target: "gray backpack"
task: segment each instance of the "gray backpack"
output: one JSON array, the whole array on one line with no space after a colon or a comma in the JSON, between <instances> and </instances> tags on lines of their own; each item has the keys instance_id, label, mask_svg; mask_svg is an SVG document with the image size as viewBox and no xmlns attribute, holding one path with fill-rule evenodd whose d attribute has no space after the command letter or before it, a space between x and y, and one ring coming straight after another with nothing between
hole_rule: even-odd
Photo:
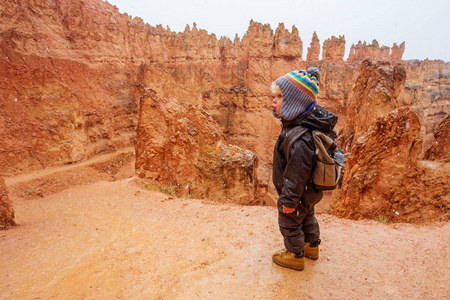
<instances>
[{"instance_id":1,"label":"gray backpack","mask_svg":"<svg viewBox=\"0 0 450 300\"><path fill-rule=\"evenodd\" d=\"M318 190L334 190L339 182L341 174L341 170L344 166L344 154L343 149L336 149L337 144L332 137L318 130L312 130L312 134L313 138L317 163L313 166L312 177L312 183L314 188ZM288 160L290 156L290 150L294 143L305 133L310 129L300 126L296 126L287 133L284 142L284 151L286 159Z\"/></svg>"}]
</instances>

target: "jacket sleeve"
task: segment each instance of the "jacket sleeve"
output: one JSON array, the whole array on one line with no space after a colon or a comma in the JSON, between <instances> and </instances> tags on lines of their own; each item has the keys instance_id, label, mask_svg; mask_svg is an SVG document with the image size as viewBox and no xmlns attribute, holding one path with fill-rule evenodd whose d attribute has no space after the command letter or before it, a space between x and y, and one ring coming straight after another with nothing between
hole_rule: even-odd
<instances>
[{"instance_id":1,"label":"jacket sleeve","mask_svg":"<svg viewBox=\"0 0 450 300\"><path fill-rule=\"evenodd\" d=\"M283 173L283 185L279 200L284 206L292 208L297 207L299 203L311 174L312 169L314 162L314 147L311 133L308 132L293 144L290 154L290 158Z\"/></svg>"}]
</instances>

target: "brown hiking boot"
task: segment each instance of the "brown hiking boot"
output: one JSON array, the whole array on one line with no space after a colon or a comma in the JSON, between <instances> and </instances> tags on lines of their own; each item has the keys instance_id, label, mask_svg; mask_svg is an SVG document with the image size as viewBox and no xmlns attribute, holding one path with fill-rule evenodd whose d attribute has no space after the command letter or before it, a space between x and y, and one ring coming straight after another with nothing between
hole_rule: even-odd
<instances>
[{"instance_id":1,"label":"brown hiking boot","mask_svg":"<svg viewBox=\"0 0 450 300\"><path fill-rule=\"evenodd\" d=\"M313 260L317 260L319 257L319 249L320 239L319 242L314 243L312 244L307 242L306 241L304 250L305 252L305 257L306 257ZM312 245L314 246L311 246Z\"/></svg>"},{"instance_id":2,"label":"brown hiking boot","mask_svg":"<svg viewBox=\"0 0 450 300\"><path fill-rule=\"evenodd\" d=\"M287 250L283 250L275 253L272 257L274 263L283 267L289 268L300 271L304 269L304 258L303 253L298 255L292 253Z\"/></svg>"}]
</instances>

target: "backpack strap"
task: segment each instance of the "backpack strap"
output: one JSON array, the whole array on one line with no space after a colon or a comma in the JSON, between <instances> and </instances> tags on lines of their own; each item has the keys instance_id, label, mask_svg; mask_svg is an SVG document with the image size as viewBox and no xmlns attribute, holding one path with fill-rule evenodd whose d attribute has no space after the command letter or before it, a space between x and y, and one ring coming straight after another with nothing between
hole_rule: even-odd
<instances>
[{"instance_id":1,"label":"backpack strap","mask_svg":"<svg viewBox=\"0 0 450 300\"><path fill-rule=\"evenodd\" d=\"M309 130L308 128L301 126L297 126L292 129L288 131L284 140L284 153L287 161L290 157L290 150L295 142L305 133Z\"/></svg>"}]
</instances>

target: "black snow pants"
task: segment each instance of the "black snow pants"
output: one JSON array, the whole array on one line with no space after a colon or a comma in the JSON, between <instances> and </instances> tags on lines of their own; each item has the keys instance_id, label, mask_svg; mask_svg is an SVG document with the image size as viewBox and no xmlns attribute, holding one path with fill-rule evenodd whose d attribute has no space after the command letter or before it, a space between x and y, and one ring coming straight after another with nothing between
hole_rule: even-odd
<instances>
[{"instance_id":1,"label":"black snow pants","mask_svg":"<svg viewBox=\"0 0 450 300\"><path fill-rule=\"evenodd\" d=\"M289 214L283 213L283 208L279 200L278 203L278 219L280 231L284 239L285 248L292 253L299 254L304 250L305 242L314 243L320 238L320 234L319 225L314 215L314 206L323 198L323 192L315 190L309 184L301 197L301 203L296 207L295 211Z\"/></svg>"}]
</instances>

